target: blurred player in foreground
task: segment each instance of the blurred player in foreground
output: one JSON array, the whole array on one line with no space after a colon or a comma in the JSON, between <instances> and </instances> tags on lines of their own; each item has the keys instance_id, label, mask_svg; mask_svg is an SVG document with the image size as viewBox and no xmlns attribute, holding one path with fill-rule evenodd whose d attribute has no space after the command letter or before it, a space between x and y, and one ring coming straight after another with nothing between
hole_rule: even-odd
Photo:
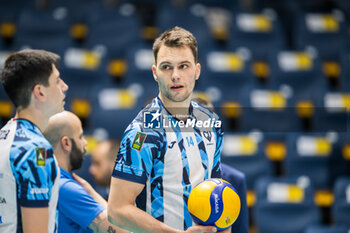
<instances>
[{"instance_id":1,"label":"blurred player in foreground","mask_svg":"<svg viewBox=\"0 0 350 233\"><path fill-rule=\"evenodd\" d=\"M64 110L65 92L69 89L61 78L57 66L59 55L41 50L24 50L12 54L6 59L1 76L1 82L6 92L16 108L16 115L0 130L0 233L52 233L57 231L56 212L59 184L59 169L53 153L52 147L42 134L46 127L51 116Z\"/></svg>"}]
</instances>

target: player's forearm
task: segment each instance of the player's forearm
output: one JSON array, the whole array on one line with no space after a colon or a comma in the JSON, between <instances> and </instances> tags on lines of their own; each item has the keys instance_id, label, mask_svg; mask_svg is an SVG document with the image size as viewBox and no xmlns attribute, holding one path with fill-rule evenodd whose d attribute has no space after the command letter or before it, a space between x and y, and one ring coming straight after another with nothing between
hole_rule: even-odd
<instances>
[{"instance_id":1,"label":"player's forearm","mask_svg":"<svg viewBox=\"0 0 350 233\"><path fill-rule=\"evenodd\" d=\"M175 229L168 226L154 218L150 215L133 205L129 205L122 208L114 208L108 207L108 220L113 224L120 227L128 230L132 232L153 233L175 233L180 232Z\"/></svg>"},{"instance_id":2,"label":"player's forearm","mask_svg":"<svg viewBox=\"0 0 350 233\"><path fill-rule=\"evenodd\" d=\"M129 231L127 231L116 226L108 222L107 215L107 211L105 210L99 214L93 221L89 226L90 229L96 233L129 233Z\"/></svg>"},{"instance_id":3,"label":"player's forearm","mask_svg":"<svg viewBox=\"0 0 350 233\"><path fill-rule=\"evenodd\" d=\"M100 204L105 208L107 208L107 201L98 193L94 190L92 191L94 192L89 193L93 198L94 200Z\"/></svg>"}]
</instances>

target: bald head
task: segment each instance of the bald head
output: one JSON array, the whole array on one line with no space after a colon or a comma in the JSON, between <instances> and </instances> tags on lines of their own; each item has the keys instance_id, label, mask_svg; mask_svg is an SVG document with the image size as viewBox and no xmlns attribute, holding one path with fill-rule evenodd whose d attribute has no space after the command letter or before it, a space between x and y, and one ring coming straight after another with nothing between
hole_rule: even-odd
<instances>
[{"instance_id":1,"label":"bald head","mask_svg":"<svg viewBox=\"0 0 350 233\"><path fill-rule=\"evenodd\" d=\"M66 111L63 111L63 112L56 114L49 119L49 122L44 134L48 141L50 142L54 149L58 146L60 139L64 136L66 136L72 139L75 132L75 131L81 129L81 122L79 118L74 114L70 112Z\"/></svg>"},{"instance_id":2,"label":"bald head","mask_svg":"<svg viewBox=\"0 0 350 233\"><path fill-rule=\"evenodd\" d=\"M68 171L71 171L80 168L86 152L86 148L87 143L83 135L83 131L81 122L79 118L74 114L68 111L64 111L53 116L49 119L49 122L44 134L47 139L51 144L54 150L54 153L58 161L60 167Z\"/></svg>"}]
</instances>

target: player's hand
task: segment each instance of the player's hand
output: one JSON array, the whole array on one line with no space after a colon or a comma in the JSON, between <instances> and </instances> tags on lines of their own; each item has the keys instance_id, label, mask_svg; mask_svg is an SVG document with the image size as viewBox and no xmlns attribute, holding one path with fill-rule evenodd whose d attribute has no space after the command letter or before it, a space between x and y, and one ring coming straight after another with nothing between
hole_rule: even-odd
<instances>
[{"instance_id":1,"label":"player's hand","mask_svg":"<svg viewBox=\"0 0 350 233\"><path fill-rule=\"evenodd\" d=\"M193 226L187 229L186 231L180 232L178 233L208 233L217 232L217 228L213 226L205 226L195 225L197 226Z\"/></svg>"},{"instance_id":2,"label":"player's hand","mask_svg":"<svg viewBox=\"0 0 350 233\"><path fill-rule=\"evenodd\" d=\"M96 191L93 188L87 181L76 174L74 173L72 173L72 175L75 181L76 180L91 196L92 192Z\"/></svg>"}]
</instances>

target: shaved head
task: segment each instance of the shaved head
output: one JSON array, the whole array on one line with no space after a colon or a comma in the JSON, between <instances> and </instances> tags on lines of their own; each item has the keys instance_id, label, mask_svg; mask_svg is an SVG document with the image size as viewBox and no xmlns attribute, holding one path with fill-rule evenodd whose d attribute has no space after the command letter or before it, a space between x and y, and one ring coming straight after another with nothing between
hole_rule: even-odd
<instances>
[{"instance_id":1,"label":"shaved head","mask_svg":"<svg viewBox=\"0 0 350 233\"><path fill-rule=\"evenodd\" d=\"M49 119L49 123L47 128L44 133L45 136L49 142L50 142L54 149L56 148L61 138L64 136L72 137L74 133L74 129L82 124L80 120L76 115L72 113L67 111L63 111L63 112L56 114Z\"/></svg>"},{"instance_id":2,"label":"shaved head","mask_svg":"<svg viewBox=\"0 0 350 233\"><path fill-rule=\"evenodd\" d=\"M71 171L80 168L86 152L86 147L87 143L83 135L83 131L82 124L80 120L76 115L68 111L64 111L53 116L49 120L48 125L44 133L44 134L47 139L51 144L54 150L54 154L58 160L60 167L64 167L67 171Z\"/></svg>"}]
</instances>

